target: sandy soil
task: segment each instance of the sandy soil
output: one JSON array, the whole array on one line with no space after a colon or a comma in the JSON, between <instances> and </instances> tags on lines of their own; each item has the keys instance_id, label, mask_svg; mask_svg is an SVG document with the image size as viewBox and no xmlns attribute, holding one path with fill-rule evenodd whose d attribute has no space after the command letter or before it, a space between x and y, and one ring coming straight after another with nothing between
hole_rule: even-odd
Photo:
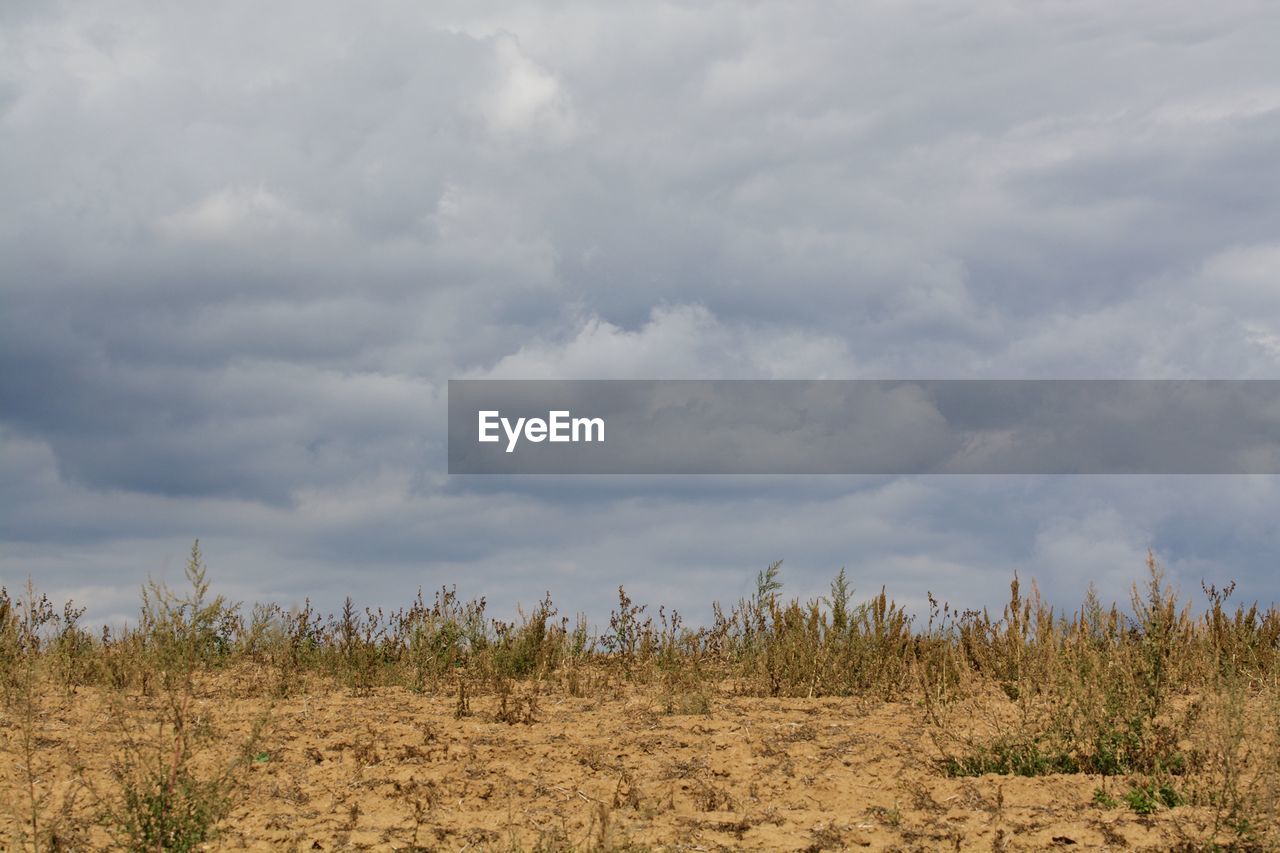
<instances>
[{"instance_id":1,"label":"sandy soil","mask_svg":"<svg viewBox=\"0 0 1280 853\"><path fill-rule=\"evenodd\" d=\"M392 688L359 698L334 687L270 704L270 724L255 750L256 760L239 771L235 806L211 849L345 850L356 849L548 849L789 850L886 849L918 850L1169 849L1201 834L1206 816L1186 806L1142 817L1123 806L1104 810L1091 802L1099 777L945 779L919 706L854 699L778 700L714 694L707 713L675 714L656 687L613 686L598 698L575 698L559 692L537 696L531 722L500 722L498 696L471 697L469 716L455 718L456 696L427 697ZM50 813L72 800L62 820L82 827L81 845L104 847L110 838L88 818L110 785L110 768L124 731L105 698L83 688L74 697L51 700L38 721L37 776ZM191 705L192 716L227 745L243 739L268 706L231 687L209 689ZM1 838L10 839L27 798L16 722L5 715L5 766L0 770ZM154 713L154 705L135 698L128 711L139 722ZM528 703L512 699L506 706L528 719ZM209 767L226 756L204 755Z\"/></svg>"}]
</instances>

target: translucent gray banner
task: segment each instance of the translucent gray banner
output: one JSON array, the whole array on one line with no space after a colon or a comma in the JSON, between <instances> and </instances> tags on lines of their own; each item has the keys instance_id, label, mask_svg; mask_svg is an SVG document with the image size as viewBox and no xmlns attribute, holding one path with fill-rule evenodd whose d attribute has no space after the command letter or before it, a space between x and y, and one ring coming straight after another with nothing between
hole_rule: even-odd
<instances>
[{"instance_id":1,"label":"translucent gray banner","mask_svg":"<svg viewBox=\"0 0 1280 853\"><path fill-rule=\"evenodd\" d=\"M723 380L451 380L448 385L448 471L455 474L1280 474L1280 380Z\"/></svg>"}]
</instances>

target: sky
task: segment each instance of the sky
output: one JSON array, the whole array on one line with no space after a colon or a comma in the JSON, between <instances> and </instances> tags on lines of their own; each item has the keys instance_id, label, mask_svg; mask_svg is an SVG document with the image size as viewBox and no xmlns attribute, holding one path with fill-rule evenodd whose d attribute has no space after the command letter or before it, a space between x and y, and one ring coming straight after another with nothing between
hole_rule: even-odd
<instances>
[{"instance_id":1,"label":"sky","mask_svg":"<svg viewBox=\"0 0 1280 853\"><path fill-rule=\"evenodd\" d=\"M449 378L877 378L1280 378L1280 8L1270 2L1066 2L562 2L210 3L9 1L0 5L0 583L76 599L99 621L131 618L147 577L178 584L192 539L199 536L216 590L235 600L397 606L445 584L507 612L550 591L563 612L605 621L621 583L635 601L674 606L695 622L751 590L756 572L782 558L784 594L818 595L842 566L860 595L887 591L918 612L928 591L962 608L1000 603L1015 571L1070 608L1093 582L1105 598L1125 600L1150 547L1184 595L1235 579L1244 601L1280 599L1280 482L1269 476L596 477L466 478L446 475L445 392Z\"/></svg>"}]
</instances>

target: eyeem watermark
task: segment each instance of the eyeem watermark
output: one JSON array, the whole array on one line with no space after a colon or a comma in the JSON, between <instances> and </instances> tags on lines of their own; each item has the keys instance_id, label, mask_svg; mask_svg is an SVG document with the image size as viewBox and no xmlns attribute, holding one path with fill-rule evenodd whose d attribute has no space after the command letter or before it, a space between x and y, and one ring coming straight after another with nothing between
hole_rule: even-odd
<instances>
[{"instance_id":1,"label":"eyeem watermark","mask_svg":"<svg viewBox=\"0 0 1280 853\"><path fill-rule=\"evenodd\" d=\"M573 417L569 410L549 410L547 419L517 417L514 423L496 410L483 410L478 412L478 441L484 443L496 443L500 441L499 426L507 439L506 453L513 453L521 437L530 442L539 443L545 440L557 443L604 442L604 418Z\"/></svg>"},{"instance_id":2,"label":"eyeem watermark","mask_svg":"<svg viewBox=\"0 0 1280 853\"><path fill-rule=\"evenodd\" d=\"M448 384L448 469L451 474L869 474L1280 474L1280 380L451 380Z\"/></svg>"}]
</instances>

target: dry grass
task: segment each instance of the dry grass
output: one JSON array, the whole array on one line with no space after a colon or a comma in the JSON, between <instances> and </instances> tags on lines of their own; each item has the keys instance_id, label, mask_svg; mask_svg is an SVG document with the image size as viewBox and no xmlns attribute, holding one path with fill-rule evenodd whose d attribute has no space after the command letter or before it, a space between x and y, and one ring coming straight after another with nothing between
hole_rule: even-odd
<instances>
[{"instance_id":1,"label":"dry grass","mask_svg":"<svg viewBox=\"0 0 1280 853\"><path fill-rule=\"evenodd\" d=\"M30 586L18 596L0 593L0 678L4 688L0 828L6 849L198 849L248 846L303 849L839 849L862 846L908 849L1029 849L1076 845L1171 849L1275 849L1280 846L1280 613L1228 605L1233 589L1207 588L1199 610L1177 600L1153 558L1126 608L1089 599L1073 610L1057 612L1015 578L1002 613L956 612L939 603L918 623L884 593L858 603L842 571L823 600L804 602L784 598L777 563L758 576L756 594L716 613L710 626L689 629L675 613L638 606L619 588L619 604L601 635L558 614L549 596L512 624L488 617L485 601L463 601L450 589L389 614L348 603L336 616L259 604L249 611L211 595L198 545L193 550L184 594L148 584L136 629L90 635L71 604L58 611Z\"/></svg>"}]
</instances>

